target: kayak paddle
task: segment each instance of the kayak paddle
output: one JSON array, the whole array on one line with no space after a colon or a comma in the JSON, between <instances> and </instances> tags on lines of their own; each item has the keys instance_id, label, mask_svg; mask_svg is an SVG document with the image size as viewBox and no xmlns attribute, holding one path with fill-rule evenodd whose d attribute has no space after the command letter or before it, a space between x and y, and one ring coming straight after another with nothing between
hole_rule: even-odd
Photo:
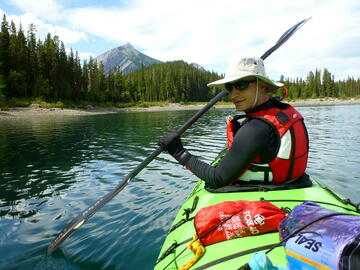
<instances>
[{"instance_id":1,"label":"kayak paddle","mask_svg":"<svg viewBox=\"0 0 360 270\"><path fill-rule=\"evenodd\" d=\"M92 205L86 209L78 216L69 223L56 237L49 245L47 251L49 255L61 245L72 233L78 229L101 208L117 195L123 188L153 160L164 150L160 145L156 150L127 175L124 178L116 187L107 194L98 200ZM224 91L221 91L207 104L182 126L177 131L179 136L185 132L189 128L205 113L228 93ZM301 21L293 26L284 33L276 43L276 44L263 54L261 57L264 60L273 52L283 44L305 23L311 18L309 18Z\"/></svg>"}]
</instances>

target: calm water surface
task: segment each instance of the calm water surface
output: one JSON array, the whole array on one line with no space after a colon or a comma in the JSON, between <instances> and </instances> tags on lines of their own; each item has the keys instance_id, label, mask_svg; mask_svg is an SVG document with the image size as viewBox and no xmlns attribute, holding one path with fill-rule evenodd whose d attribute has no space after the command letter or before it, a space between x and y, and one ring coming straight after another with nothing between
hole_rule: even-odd
<instances>
[{"instance_id":1,"label":"calm water surface","mask_svg":"<svg viewBox=\"0 0 360 270\"><path fill-rule=\"evenodd\" d=\"M156 148L158 138L168 130L177 128L192 116L196 111L124 113L118 114L75 117L55 117L24 120L0 121L0 269L152 269L166 234L184 198L198 180L166 154L162 154L137 176L128 186L75 233L51 256L46 256L46 249L57 233L86 208L115 187L118 182ZM311 148L308 173L314 175L334 189L355 201L359 202L360 180L360 105L304 107L298 109L305 116L310 138ZM227 109L218 109L207 112L183 137L184 145L194 154L209 162L215 158L225 141L225 116L235 111Z\"/></svg>"}]
</instances>

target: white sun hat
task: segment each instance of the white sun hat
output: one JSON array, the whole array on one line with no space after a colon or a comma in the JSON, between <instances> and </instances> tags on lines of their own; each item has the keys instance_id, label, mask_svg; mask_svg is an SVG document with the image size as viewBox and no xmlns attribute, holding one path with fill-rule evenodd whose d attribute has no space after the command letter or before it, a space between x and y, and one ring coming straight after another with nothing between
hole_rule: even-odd
<instances>
[{"instance_id":1,"label":"white sun hat","mask_svg":"<svg viewBox=\"0 0 360 270\"><path fill-rule=\"evenodd\" d=\"M225 89L225 84L228 83L237 81L242 79L246 77L254 77L258 78L263 81L277 89L285 85L281 83L275 82L270 79L266 76L264 63L261 58L253 57L243 58L238 61L235 65L230 65L226 73L224 78L210 83L209 82L208 86L218 86L221 88Z\"/></svg>"}]
</instances>

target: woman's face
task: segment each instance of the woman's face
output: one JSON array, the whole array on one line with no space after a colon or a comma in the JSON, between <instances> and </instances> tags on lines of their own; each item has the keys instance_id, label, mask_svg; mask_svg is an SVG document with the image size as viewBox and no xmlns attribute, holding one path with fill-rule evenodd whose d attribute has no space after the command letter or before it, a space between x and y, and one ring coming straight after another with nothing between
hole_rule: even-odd
<instances>
[{"instance_id":1,"label":"woman's face","mask_svg":"<svg viewBox=\"0 0 360 270\"><path fill-rule=\"evenodd\" d=\"M257 81L254 81L249 84L246 88L240 90L234 87L232 89L230 92L230 97L235 106L236 110L244 112L249 110L256 106L261 104L267 101L268 97L266 93L265 92L264 87L261 86L260 81L259 82L259 92L258 99L255 105L254 104L256 97L256 89Z\"/></svg>"}]
</instances>

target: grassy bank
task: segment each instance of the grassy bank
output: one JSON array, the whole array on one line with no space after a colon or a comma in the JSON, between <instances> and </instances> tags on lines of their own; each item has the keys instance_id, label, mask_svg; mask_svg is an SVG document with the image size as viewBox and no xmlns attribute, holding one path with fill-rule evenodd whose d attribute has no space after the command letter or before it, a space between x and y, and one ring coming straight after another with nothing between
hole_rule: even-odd
<instances>
[{"instance_id":1,"label":"grassy bank","mask_svg":"<svg viewBox=\"0 0 360 270\"><path fill-rule=\"evenodd\" d=\"M60 101L54 102L47 102L43 100L38 98L36 99L30 99L14 98L10 98L12 99L6 101L4 100L0 101L0 106L1 110L6 111L13 107L28 107L32 104L38 104L41 106L39 107L48 108L66 108L66 104L65 103Z\"/></svg>"},{"instance_id":2,"label":"grassy bank","mask_svg":"<svg viewBox=\"0 0 360 270\"><path fill-rule=\"evenodd\" d=\"M111 107L119 108L140 107L146 108L149 107L158 106L162 107L168 105L170 102L151 102L129 103L115 103L107 102L103 103L99 102L88 102L82 101L77 103L64 101L51 102L45 101L39 98L33 99L12 98L6 101L4 100L0 101L0 109L3 111L7 111L11 108L16 107L28 107L34 104L38 104L42 108L49 108L72 109L88 109L94 107L108 108Z\"/></svg>"}]
</instances>

